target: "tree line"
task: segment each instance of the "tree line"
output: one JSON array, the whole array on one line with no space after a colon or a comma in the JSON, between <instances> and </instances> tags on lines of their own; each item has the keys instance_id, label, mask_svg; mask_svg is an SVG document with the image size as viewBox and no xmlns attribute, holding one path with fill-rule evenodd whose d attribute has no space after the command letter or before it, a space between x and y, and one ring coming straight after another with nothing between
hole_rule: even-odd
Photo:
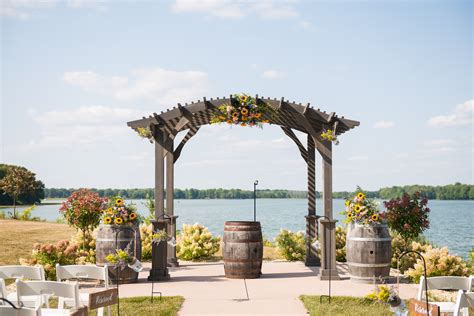
<instances>
[{"instance_id":1,"label":"tree line","mask_svg":"<svg viewBox=\"0 0 474 316\"><path fill-rule=\"evenodd\" d=\"M366 191L367 197L372 198L389 199L401 197L405 191L410 194L418 191L429 199L448 200L474 200L474 185L456 183L451 185L437 186L415 185L401 186L397 186L382 188L376 191ZM253 198L253 191L249 190L215 188L217 189L180 189L176 188L174 192L175 199L249 199ZM109 189L91 189L103 197L118 196L129 199L141 199L152 198L155 191L151 188L139 189L141 188L127 189ZM274 190L264 189L257 192L258 198L307 198L307 191L283 190ZM76 189L56 188L47 188L45 191L45 198L66 198ZM333 192L333 197L345 199L352 196L353 192L344 191L340 192ZM317 199L323 196L321 192L316 192Z\"/></svg>"}]
</instances>

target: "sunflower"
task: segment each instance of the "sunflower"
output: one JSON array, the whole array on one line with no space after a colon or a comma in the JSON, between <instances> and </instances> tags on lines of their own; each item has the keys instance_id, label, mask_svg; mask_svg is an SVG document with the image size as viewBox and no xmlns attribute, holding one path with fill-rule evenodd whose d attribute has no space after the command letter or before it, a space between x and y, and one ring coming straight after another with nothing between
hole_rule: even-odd
<instances>
[{"instance_id":1,"label":"sunflower","mask_svg":"<svg viewBox=\"0 0 474 316\"><path fill-rule=\"evenodd\" d=\"M243 108L241 111L242 115L247 115L248 113L249 112L247 108Z\"/></svg>"},{"instance_id":2,"label":"sunflower","mask_svg":"<svg viewBox=\"0 0 474 316\"><path fill-rule=\"evenodd\" d=\"M378 214L373 214L371 217L372 221L378 221L379 218Z\"/></svg>"},{"instance_id":3,"label":"sunflower","mask_svg":"<svg viewBox=\"0 0 474 316\"><path fill-rule=\"evenodd\" d=\"M238 118L239 117L239 113L237 112L233 112L232 115L233 118Z\"/></svg>"},{"instance_id":4,"label":"sunflower","mask_svg":"<svg viewBox=\"0 0 474 316\"><path fill-rule=\"evenodd\" d=\"M245 123L241 123L241 126L247 126L247 124Z\"/></svg>"},{"instance_id":5,"label":"sunflower","mask_svg":"<svg viewBox=\"0 0 474 316\"><path fill-rule=\"evenodd\" d=\"M108 208L107 211L108 214L113 214L114 212L112 208Z\"/></svg>"},{"instance_id":6,"label":"sunflower","mask_svg":"<svg viewBox=\"0 0 474 316\"><path fill-rule=\"evenodd\" d=\"M360 204L356 204L354 207L354 211L357 213L359 213L361 211L362 207Z\"/></svg>"},{"instance_id":7,"label":"sunflower","mask_svg":"<svg viewBox=\"0 0 474 316\"><path fill-rule=\"evenodd\" d=\"M226 117L222 115L221 115L217 118L219 118L219 120L223 121L224 119L225 121Z\"/></svg>"},{"instance_id":8,"label":"sunflower","mask_svg":"<svg viewBox=\"0 0 474 316\"><path fill-rule=\"evenodd\" d=\"M254 117L258 119L262 116L262 114L258 112L254 114Z\"/></svg>"},{"instance_id":9,"label":"sunflower","mask_svg":"<svg viewBox=\"0 0 474 316\"><path fill-rule=\"evenodd\" d=\"M232 124L233 122L233 120L229 119L225 122L227 122L227 124Z\"/></svg>"},{"instance_id":10,"label":"sunflower","mask_svg":"<svg viewBox=\"0 0 474 316\"><path fill-rule=\"evenodd\" d=\"M361 192L359 194L358 192L357 198L359 199L363 199L361 200L365 199L365 194Z\"/></svg>"},{"instance_id":11,"label":"sunflower","mask_svg":"<svg viewBox=\"0 0 474 316\"><path fill-rule=\"evenodd\" d=\"M124 203L123 199L119 198L115 201L116 206L122 206Z\"/></svg>"},{"instance_id":12,"label":"sunflower","mask_svg":"<svg viewBox=\"0 0 474 316\"><path fill-rule=\"evenodd\" d=\"M263 120L262 119L262 123L269 123L269 120L267 119Z\"/></svg>"},{"instance_id":13,"label":"sunflower","mask_svg":"<svg viewBox=\"0 0 474 316\"><path fill-rule=\"evenodd\" d=\"M109 217L105 217L104 219L104 223L106 224L110 224L112 221L113 220Z\"/></svg>"},{"instance_id":14,"label":"sunflower","mask_svg":"<svg viewBox=\"0 0 474 316\"><path fill-rule=\"evenodd\" d=\"M351 200L346 200L345 202L345 206L349 206L351 202L349 201Z\"/></svg>"},{"instance_id":15,"label":"sunflower","mask_svg":"<svg viewBox=\"0 0 474 316\"><path fill-rule=\"evenodd\" d=\"M242 102L247 102L248 98L248 96L246 95L242 95L241 94L240 99Z\"/></svg>"},{"instance_id":16,"label":"sunflower","mask_svg":"<svg viewBox=\"0 0 474 316\"><path fill-rule=\"evenodd\" d=\"M129 219L132 220L136 219L137 218L137 214L133 212L129 215Z\"/></svg>"},{"instance_id":17,"label":"sunflower","mask_svg":"<svg viewBox=\"0 0 474 316\"><path fill-rule=\"evenodd\" d=\"M353 214L354 213L350 212L347 214L347 218L351 220L353 218Z\"/></svg>"},{"instance_id":18,"label":"sunflower","mask_svg":"<svg viewBox=\"0 0 474 316\"><path fill-rule=\"evenodd\" d=\"M119 225L123 223L123 219L121 217L117 217L116 219L115 217L115 224L118 224Z\"/></svg>"},{"instance_id":19,"label":"sunflower","mask_svg":"<svg viewBox=\"0 0 474 316\"><path fill-rule=\"evenodd\" d=\"M243 121L247 121L248 119L248 117L246 116L244 116L240 119Z\"/></svg>"}]
</instances>

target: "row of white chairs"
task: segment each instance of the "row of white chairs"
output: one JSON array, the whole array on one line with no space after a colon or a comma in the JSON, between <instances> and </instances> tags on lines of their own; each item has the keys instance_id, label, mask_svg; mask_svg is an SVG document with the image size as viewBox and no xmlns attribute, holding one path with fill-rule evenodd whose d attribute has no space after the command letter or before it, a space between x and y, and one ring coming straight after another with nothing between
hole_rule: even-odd
<instances>
[{"instance_id":1,"label":"row of white chairs","mask_svg":"<svg viewBox=\"0 0 474 316\"><path fill-rule=\"evenodd\" d=\"M425 291L427 285L428 290L457 290L456 302L443 302L431 301L428 303L439 305L441 313L453 314L454 316L469 315L468 308L474 308L474 295L473 291L474 281L474 276L466 277L450 276L428 277L426 281L423 275L420 280L417 299L421 301L424 300L427 294Z\"/></svg>"},{"instance_id":2,"label":"row of white chairs","mask_svg":"<svg viewBox=\"0 0 474 316\"><path fill-rule=\"evenodd\" d=\"M91 265L70 265L62 266L57 263L56 268L57 281L46 281L43 266L0 266L0 297L4 298L11 302L17 306L23 306L22 313L26 313L33 312L37 314L24 314L27 315L69 315L69 310L64 308L77 308L83 305L88 305L90 292L83 292L79 290L77 280L91 280L103 282L103 289L109 289L109 284L108 271L107 266L102 267ZM7 293L4 279L16 279L16 292ZM49 306L49 299L55 295L58 299L58 309L52 309ZM0 315L7 315L9 309L17 312L14 308L4 304L0 310ZM98 316L103 316L104 312L104 308L98 308ZM108 313L110 316L110 307L107 307ZM70 282L72 280L77 282Z\"/></svg>"}]
</instances>

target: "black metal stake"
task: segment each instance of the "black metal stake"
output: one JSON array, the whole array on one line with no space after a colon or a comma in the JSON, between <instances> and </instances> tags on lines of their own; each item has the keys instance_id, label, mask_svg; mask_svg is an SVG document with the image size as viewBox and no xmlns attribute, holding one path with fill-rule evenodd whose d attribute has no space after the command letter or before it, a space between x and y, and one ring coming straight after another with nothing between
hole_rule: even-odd
<instances>
[{"instance_id":1,"label":"black metal stake","mask_svg":"<svg viewBox=\"0 0 474 316\"><path fill-rule=\"evenodd\" d=\"M120 304L119 294L120 274L120 268L119 270L120 264L116 264L116 272L117 292L117 315L120 316ZM134 234L134 257L136 257L136 230L128 226L124 226L125 229L131 230ZM115 233L115 244L116 252L118 249L118 236L120 232L118 229Z\"/></svg>"},{"instance_id":2,"label":"black metal stake","mask_svg":"<svg viewBox=\"0 0 474 316\"><path fill-rule=\"evenodd\" d=\"M409 250L404 252L398 257L398 261L400 261L402 257L409 253L414 253L416 254L422 259L423 263L424 270L425 288L425 298L427 312L429 308L428 306L429 302L428 297L428 290L426 268L426 262L423 256L420 252L411 250Z\"/></svg>"},{"instance_id":3,"label":"black metal stake","mask_svg":"<svg viewBox=\"0 0 474 316\"><path fill-rule=\"evenodd\" d=\"M322 302L322 298L326 296L328 297L328 300L330 304L331 302L331 264L329 263L329 270L328 289L328 295L321 295L320 298L320 305ZM329 260L330 261L332 258L332 245L331 240L332 238L330 236L329 241L329 256L328 254ZM319 216L318 220L318 222L320 218L324 218L324 219L328 220L329 223L327 224L331 224L330 221L330 219L326 216L322 215L324 216ZM326 234L326 228L324 231L324 239L325 241L327 237ZM327 264L327 260L325 260L326 262ZM328 259L328 258L324 258L327 259Z\"/></svg>"},{"instance_id":4,"label":"black metal stake","mask_svg":"<svg viewBox=\"0 0 474 316\"><path fill-rule=\"evenodd\" d=\"M256 187L258 184L258 180L255 180L254 185L254 222L256 222Z\"/></svg>"}]
</instances>

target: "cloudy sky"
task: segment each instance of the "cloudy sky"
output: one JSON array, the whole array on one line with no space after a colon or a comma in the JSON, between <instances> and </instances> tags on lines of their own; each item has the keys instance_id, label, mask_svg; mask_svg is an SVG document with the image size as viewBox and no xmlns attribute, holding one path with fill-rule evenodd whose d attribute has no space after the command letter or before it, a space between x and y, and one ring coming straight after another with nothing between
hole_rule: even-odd
<instances>
[{"instance_id":1,"label":"cloudy sky","mask_svg":"<svg viewBox=\"0 0 474 316\"><path fill-rule=\"evenodd\" d=\"M358 185L368 189L377 189L383 185L473 183L473 65L472 2L446 1L367 1L361 2L321 1L187 1L149 2L1 0L0 4L1 32L1 93L0 162L21 165L33 170L48 187L151 187L153 183L153 146L138 137L126 126L126 122L189 101L243 92L307 103L361 122L359 127L343 135L334 152L334 190L352 190ZM176 166L176 187L212 188L216 187L252 189L253 179L259 179L261 188L306 189L306 167L295 146L276 125L263 128L205 126L186 146ZM319 190L321 168L317 169Z\"/></svg>"}]
</instances>

